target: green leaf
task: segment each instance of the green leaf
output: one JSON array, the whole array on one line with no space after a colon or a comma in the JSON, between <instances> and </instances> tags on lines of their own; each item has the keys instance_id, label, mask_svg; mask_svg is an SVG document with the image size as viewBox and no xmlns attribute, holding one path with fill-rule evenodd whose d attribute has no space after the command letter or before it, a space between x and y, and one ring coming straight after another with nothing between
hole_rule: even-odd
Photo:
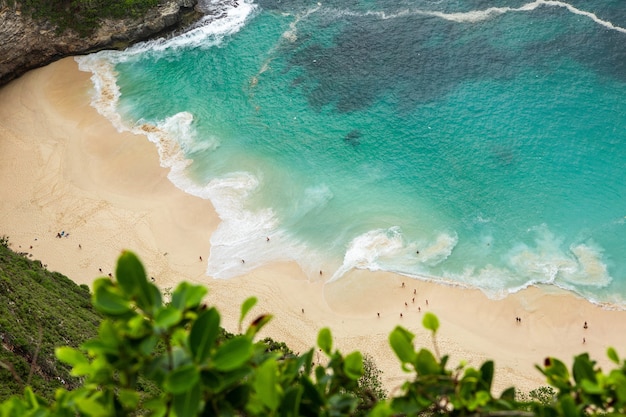
<instances>
[{"instance_id":1,"label":"green leaf","mask_svg":"<svg viewBox=\"0 0 626 417\"><path fill-rule=\"evenodd\" d=\"M344 360L344 364L343 369L347 376L351 379L356 381L362 376L364 371L363 366L363 359L362 355L359 351L355 351L346 356Z\"/></svg>"},{"instance_id":2,"label":"green leaf","mask_svg":"<svg viewBox=\"0 0 626 417\"><path fill-rule=\"evenodd\" d=\"M280 394L278 390L277 379L278 368L275 359L269 359L259 366L254 383L254 388L258 395L261 402L271 411L275 411L280 403Z\"/></svg>"},{"instance_id":3,"label":"green leaf","mask_svg":"<svg viewBox=\"0 0 626 417\"><path fill-rule=\"evenodd\" d=\"M134 253L124 250L118 259L116 270L116 278L121 288L129 298L139 293L144 288L147 283L147 279L144 267L138 258Z\"/></svg>"},{"instance_id":4,"label":"green leaf","mask_svg":"<svg viewBox=\"0 0 626 417\"><path fill-rule=\"evenodd\" d=\"M600 395L604 393L604 388L596 383L591 381L592 380L584 379L580 382L580 386L585 393L593 395Z\"/></svg>"},{"instance_id":5,"label":"green leaf","mask_svg":"<svg viewBox=\"0 0 626 417\"><path fill-rule=\"evenodd\" d=\"M510 402L515 400L516 398L516 391L515 387L509 387L503 391L499 399Z\"/></svg>"},{"instance_id":6,"label":"green leaf","mask_svg":"<svg viewBox=\"0 0 626 417\"><path fill-rule=\"evenodd\" d=\"M192 352L195 363L203 363L208 357L217 337L219 333L220 315L214 307L201 313L193 324L190 333L189 340L190 348Z\"/></svg>"},{"instance_id":7,"label":"green leaf","mask_svg":"<svg viewBox=\"0 0 626 417\"><path fill-rule=\"evenodd\" d=\"M140 400L140 396L138 392L134 390L130 389L119 389L118 394L119 399L125 409L132 410L136 409L138 405Z\"/></svg>"},{"instance_id":8,"label":"green leaf","mask_svg":"<svg viewBox=\"0 0 626 417\"><path fill-rule=\"evenodd\" d=\"M162 387L168 392L175 394L181 394L191 389L193 385L199 381L200 377L198 368L194 364L189 364L175 369L167 375Z\"/></svg>"},{"instance_id":9,"label":"green leaf","mask_svg":"<svg viewBox=\"0 0 626 417\"><path fill-rule=\"evenodd\" d=\"M433 354L429 351L425 349L421 349L417 354L416 362L415 363L417 371L419 375L435 375L439 374L441 370L436 359Z\"/></svg>"},{"instance_id":10,"label":"green leaf","mask_svg":"<svg viewBox=\"0 0 626 417\"><path fill-rule=\"evenodd\" d=\"M262 315L258 317L251 323L246 332L246 335L250 337L254 337L272 318L273 316L266 314L267 315Z\"/></svg>"},{"instance_id":11,"label":"green leaf","mask_svg":"<svg viewBox=\"0 0 626 417\"><path fill-rule=\"evenodd\" d=\"M93 304L95 308L105 314L113 316L118 316L126 314L132 311L131 309L129 300L119 293L108 278L101 278L94 282Z\"/></svg>"},{"instance_id":12,"label":"green leaf","mask_svg":"<svg viewBox=\"0 0 626 417\"><path fill-rule=\"evenodd\" d=\"M108 404L98 401L102 394L96 394L89 397L76 398L75 402L79 409L84 415L88 415L94 417L106 417L114 415L113 410L106 406Z\"/></svg>"},{"instance_id":13,"label":"green leaf","mask_svg":"<svg viewBox=\"0 0 626 417\"><path fill-rule=\"evenodd\" d=\"M69 347L59 347L55 349L55 356L61 361L70 365L75 366L88 363L87 358L81 352L76 349Z\"/></svg>"},{"instance_id":14,"label":"green leaf","mask_svg":"<svg viewBox=\"0 0 626 417\"><path fill-rule=\"evenodd\" d=\"M618 355L616 351L613 347L609 347L607 350L607 355L610 360L615 363L618 364L620 363L620 360Z\"/></svg>"},{"instance_id":15,"label":"green leaf","mask_svg":"<svg viewBox=\"0 0 626 417\"><path fill-rule=\"evenodd\" d=\"M241 326L245 317L250 310L255 306L257 302L257 298L255 297L250 297L244 301L241 307L241 312L239 320L239 325Z\"/></svg>"},{"instance_id":16,"label":"green leaf","mask_svg":"<svg viewBox=\"0 0 626 417\"><path fill-rule=\"evenodd\" d=\"M491 397L489 393L485 391L478 391L475 395L470 401L467 406L469 411L474 411L479 407L485 406L491 399Z\"/></svg>"},{"instance_id":17,"label":"green leaf","mask_svg":"<svg viewBox=\"0 0 626 417\"><path fill-rule=\"evenodd\" d=\"M490 392L492 384L494 373L494 362L490 360L483 363L480 369L481 375L481 379L483 383L483 387L482 388L486 391Z\"/></svg>"},{"instance_id":18,"label":"green leaf","mask_svg":"<svg viewBox=\"0 0 626 417\"><path fill-rule=\"evenodd\" d=\"M620 402L626 402L626 376L619 370L612 370L609 375L609 380L607 381L607 385L612 384L615 388L615 392Z\"/></svg>"},{"instance_id":19,"label":"green leaf","mask_svg":"<svg viewBox=\"0 0 626 417\"><path fill-rule=\"evenodd\" d=\"M231 371L241 366L249 360L253 351L253 345L250 339L244 336L239 336L229 340L222 345L220 347L213 358L213 364L217 370L226 371Z\"/></svg>"},{"instance_id":20,"label":"green leaf","mask_svg":"<svg viewBox=\"0 0 626 417\"><path fill-rule=\"evenodd\" d=\"M427 329L432 331L433 333L437 332L437 331L439 327L439 321L436 315L432 314L434 313L427 312L424 316L422 322L423 326Z\"/></svg>"},{"instance_id":21,"label":"green leaf","mask_svg":"<svg viewBox=\"0 0 626 417\"><path fill-rule=\"evenodd\" d=\"M317 344L320 349L324 352L329 355L331 354L332 346L332 336L329 328L324 328L319 331L318 335Z\"/></svg>"},{"instance_id":22,"label":"green leaf","mask_svg":"<svg viewBox=\"0 0 626 417\"><path fill-rule=\"evenodd\" d=\"M597 381L595 373L593 369L593 364L589 357L589 355L585 353L575 357L573 366L572 370L574 379L579 384L584 380L588 380L595 383Z\"/></svg>"},{"instance_id":23,"label":"green leaf","mask_svg":"<svg viewBox=\"0 0 626 417\"><path fill-rule=\"evenodd\" d=\"M155 317L155 325L161 329L166 330L180 322L182 318L182 314L180 310L170 305L164 308L159 309Z\"/></svg>"},{"instance_id":24,"label":"green leaf","mask_svg":"<svg viewBox=\"0 0 626 417\"><path fill-rule=\"evenodd\" d=\"M188 309L197 307L202 301L208 291L205 287L201 286L192 285L186 282L181 282L172 294L172 299L171 304L180 310Z\"/></svg>"},{"instance_id":25,"label":"green leaf","mask_svg":"<svg viewBox=\"0 0 626 417\"><path fill-rule=\"evenodd\" d=\"M281 402L279 415L284 416L299 416L298 411L300 408L300 406L304 389L302 385L298 385L294 386L291 386L286 389Z\"/></svg>"},{"instance_id":26,"label":"green leaf","mask_svg":"<svg viewBox=\"0 0 626 417\"><path fill-rule=\"evenodd\" d=\"M328 401L331 409L330 414L333 415L349 416L353 414L357 404L357 399L352 395L345 393L338 393L331 396Z\"/></svg>"},{"instance_id":27,"label":"green leaf","mask_svg":"<svg viewBox=\"0 0 626 417\"><path fill-rule=\"evenodd\" d=\"M390 333L389 340L390 344L396 355L400 360L405 371L406 369L404 364L408 363L412 363L415 361L416 355L413 344L414 334L399 326L398 326Z\"/></svg>"},{"instance_id":28,"label":"green leaf","mask_svg":"<svg viewBox=\"0 0 626 417\"><path fill-rule=\"evenodd\" d=\"M129 251L123 251L118 260L116 270L116 277L120 287L128 297L136 298L137 305L146 312L150 313L154 313L162 304L160 292L156 286L148 282L144 267L136 255Z\"/></svg>"},{"instance_id":29,"label":"green leaf","mask_svg":"<svg viewBox=\"0 0 626 417\"><path fill-rule=\"evenodd\" d=\"M547 378L548 382L555 387L564 390L568 390L571 388L571 384L569 380L570 376L569 372L567 368L564 363L557 359L552 357L550 357L545 360L545 369L538 368Z\"/></svg>"},{"instance_id":30,"label":"green leaf","mask_svg":"<svg viewBox=\"0 0 626 417\"><path fill-rule=\"evenodd\" d=\"M39 407L39 403L37 399L37 397L30 386L26 386L24 390L24 397L27 402L31 408L37 408Z\"/></svg>"},{"instance_id":31,"label":"green leaf","mask_svg":"<svg viewBox=\"0 0 626 417\"><path fill-rule=\"evenodd\" d=\"M196 383L186 391L173 396L173 406L176 416L177 417L193 417L198 416L201 405L202 398L201 397L201 388L199 383Z\"/></svg>"},{"instance_id":32,"label":"green leaf","mask_svg":"<svg viewBox=\"0 0 626 417\"><path fill-rule=\"evenodd\" d=\"M578 417L582 415L577 408L574 399L570 396L562 396L559 400L559 404L562 411L564 417Z\"/></svg>"},{"instance_id":33,"label":"green leaf","mask_svg":"<svg viewBox=\"0 0 626 417\"><path fill-rule=\"evenodd\" d=\"M368 415L370 417L390 417L398 414L398 412L391 407L387 402L381 401L376 404L372 410Z\"/></svg>"}]
</instances>

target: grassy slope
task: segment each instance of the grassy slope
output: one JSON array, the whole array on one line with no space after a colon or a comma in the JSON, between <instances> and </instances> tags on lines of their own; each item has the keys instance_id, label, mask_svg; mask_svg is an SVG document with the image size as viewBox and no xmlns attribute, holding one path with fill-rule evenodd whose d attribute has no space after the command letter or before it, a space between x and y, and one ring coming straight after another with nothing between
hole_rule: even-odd
<instances>
[{"instance_id":1,"label":"grassy slope","mask_svg":"<svg viewBox=\"0 0 626 417\"><path fill-rule=\"evenodd\" d=\"M70 389L80 383L77 379L69 376L68 368L56 360L54 354L55 346L78 346L84 341L95 336L101 317L92 307L88 288L79 286L65 276L45 269L40 262L30 260L23 254L18 254L8 249L6 237L1 239L0 250L0 402L10 395L23 392L23 387L7 367L14 369L22 383L26 383L32 371L30 383L36 393L47 398L53 398L55 389L62 386ZM31 366L36 355L35 367Z\"/></svg>"},{"instance_id":2,"label":"grassy slope","mask_svg":"<svg viewBox=\"0 0 626 417\"><path fill-rule=\"evenodd\" d=\"M18 5L33 18L54 23L60 32L66 29L72 29L83 35L87 35L91 33L98 27L100 19L109 18L119 19L124 18L137 18L143 15L150 9L158 5L161 0L126 0L82 1L60 0L0 0L0 6L5 4L12 8Z\"/></svg>"}]
</instances>

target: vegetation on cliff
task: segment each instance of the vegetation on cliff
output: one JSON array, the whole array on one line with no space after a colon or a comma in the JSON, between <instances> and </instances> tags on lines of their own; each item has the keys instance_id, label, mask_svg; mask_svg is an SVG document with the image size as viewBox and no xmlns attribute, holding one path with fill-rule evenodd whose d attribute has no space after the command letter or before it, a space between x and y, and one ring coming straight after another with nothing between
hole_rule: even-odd
<instances>
[{"instance_id":1,"label":"vegetation on cliff","mask_svg":"<svg viewBox=\"0 0 626 417\"><path fill-rule=\"evenodd\" d=\"M53 349L58 346L72 346L77 347L85 341L96 336L98 327L103 317L92 306L89 288L85 286L79 286L61 274L49 271L38 261L32 261L24 254L16 253L9 249L6 237L1 237L0 245L0 399L6 399L9 395L23 391L25 385L31 385L38 394L46 398L52 399L57 388L75 389L80 381L70 375L70 367L56 360Z\"/></svg>"},{"instance_id":2,"label":"vegetation on cliff","mask_svg":"<svg viewBox=\"0 0 626 417\"><path fill-rule=\"evenodd\" d=\"M160 0L20 0L5 0L10 7L19 6L25 12L35 19L48 21L57 26L59 31L67 29L72 29L82 34L87 34L96 29L100 19L109 18L117 19L138 17L142 15L149 9L158 5Z\"/></svg>"}]
</instances>

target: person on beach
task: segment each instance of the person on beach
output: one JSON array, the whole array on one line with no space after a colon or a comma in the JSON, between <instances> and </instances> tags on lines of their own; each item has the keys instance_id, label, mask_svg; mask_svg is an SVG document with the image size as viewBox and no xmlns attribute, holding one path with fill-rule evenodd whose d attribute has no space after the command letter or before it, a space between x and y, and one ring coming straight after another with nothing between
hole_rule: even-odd
<instances>
[{"instance_id":1,"label":"person on beach","mask_svg":"<svg viewBox=\"0 0 626 417\"><path fill-rule=\"evenodd\" d=\"M583 328L586 329L588 328L588 325L586 321L585 320Z\"/></svg>"},{"instance_id":2,"label":"person on beach","mask_svg":"<svg viewBox=\"0 0 626 417\"><path fill-rule=\"evenodd\" d=\"M405 288L405 284L403 281L401 286L403 287L401 288Z\"/></svg>"}]
</instances>

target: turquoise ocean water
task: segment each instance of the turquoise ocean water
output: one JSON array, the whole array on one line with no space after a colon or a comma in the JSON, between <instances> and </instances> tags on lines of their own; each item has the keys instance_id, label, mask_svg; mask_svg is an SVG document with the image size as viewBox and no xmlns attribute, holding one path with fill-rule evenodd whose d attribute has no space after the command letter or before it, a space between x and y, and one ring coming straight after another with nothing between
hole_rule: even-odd
<instances>
[{"instance_id":1,"label":"turquoise ocean water","mask_svg":"<svg viewBox=\"0 0 626 417\"><path fill-rule=\"evenodd\" d=\"M480 288L493 299L541 282L569 289L595 302L626 307L626 8L621 0L520 1L512 0L329 0L325 2L265 0L240 0L229 5L205 4L214 12L189 31L178 36L137 45L123 52L102 52L77 59L82 70L93 72L95 89L93 105L120 129L145 133L159 149L163 166L170 167L170 178L180 189L211 200L223 221L211 239L207 275L229 279L269 261L296 260L313 279L336 280L353 268L392 271L414 277Z\"/></svg>"}]
</instances>

